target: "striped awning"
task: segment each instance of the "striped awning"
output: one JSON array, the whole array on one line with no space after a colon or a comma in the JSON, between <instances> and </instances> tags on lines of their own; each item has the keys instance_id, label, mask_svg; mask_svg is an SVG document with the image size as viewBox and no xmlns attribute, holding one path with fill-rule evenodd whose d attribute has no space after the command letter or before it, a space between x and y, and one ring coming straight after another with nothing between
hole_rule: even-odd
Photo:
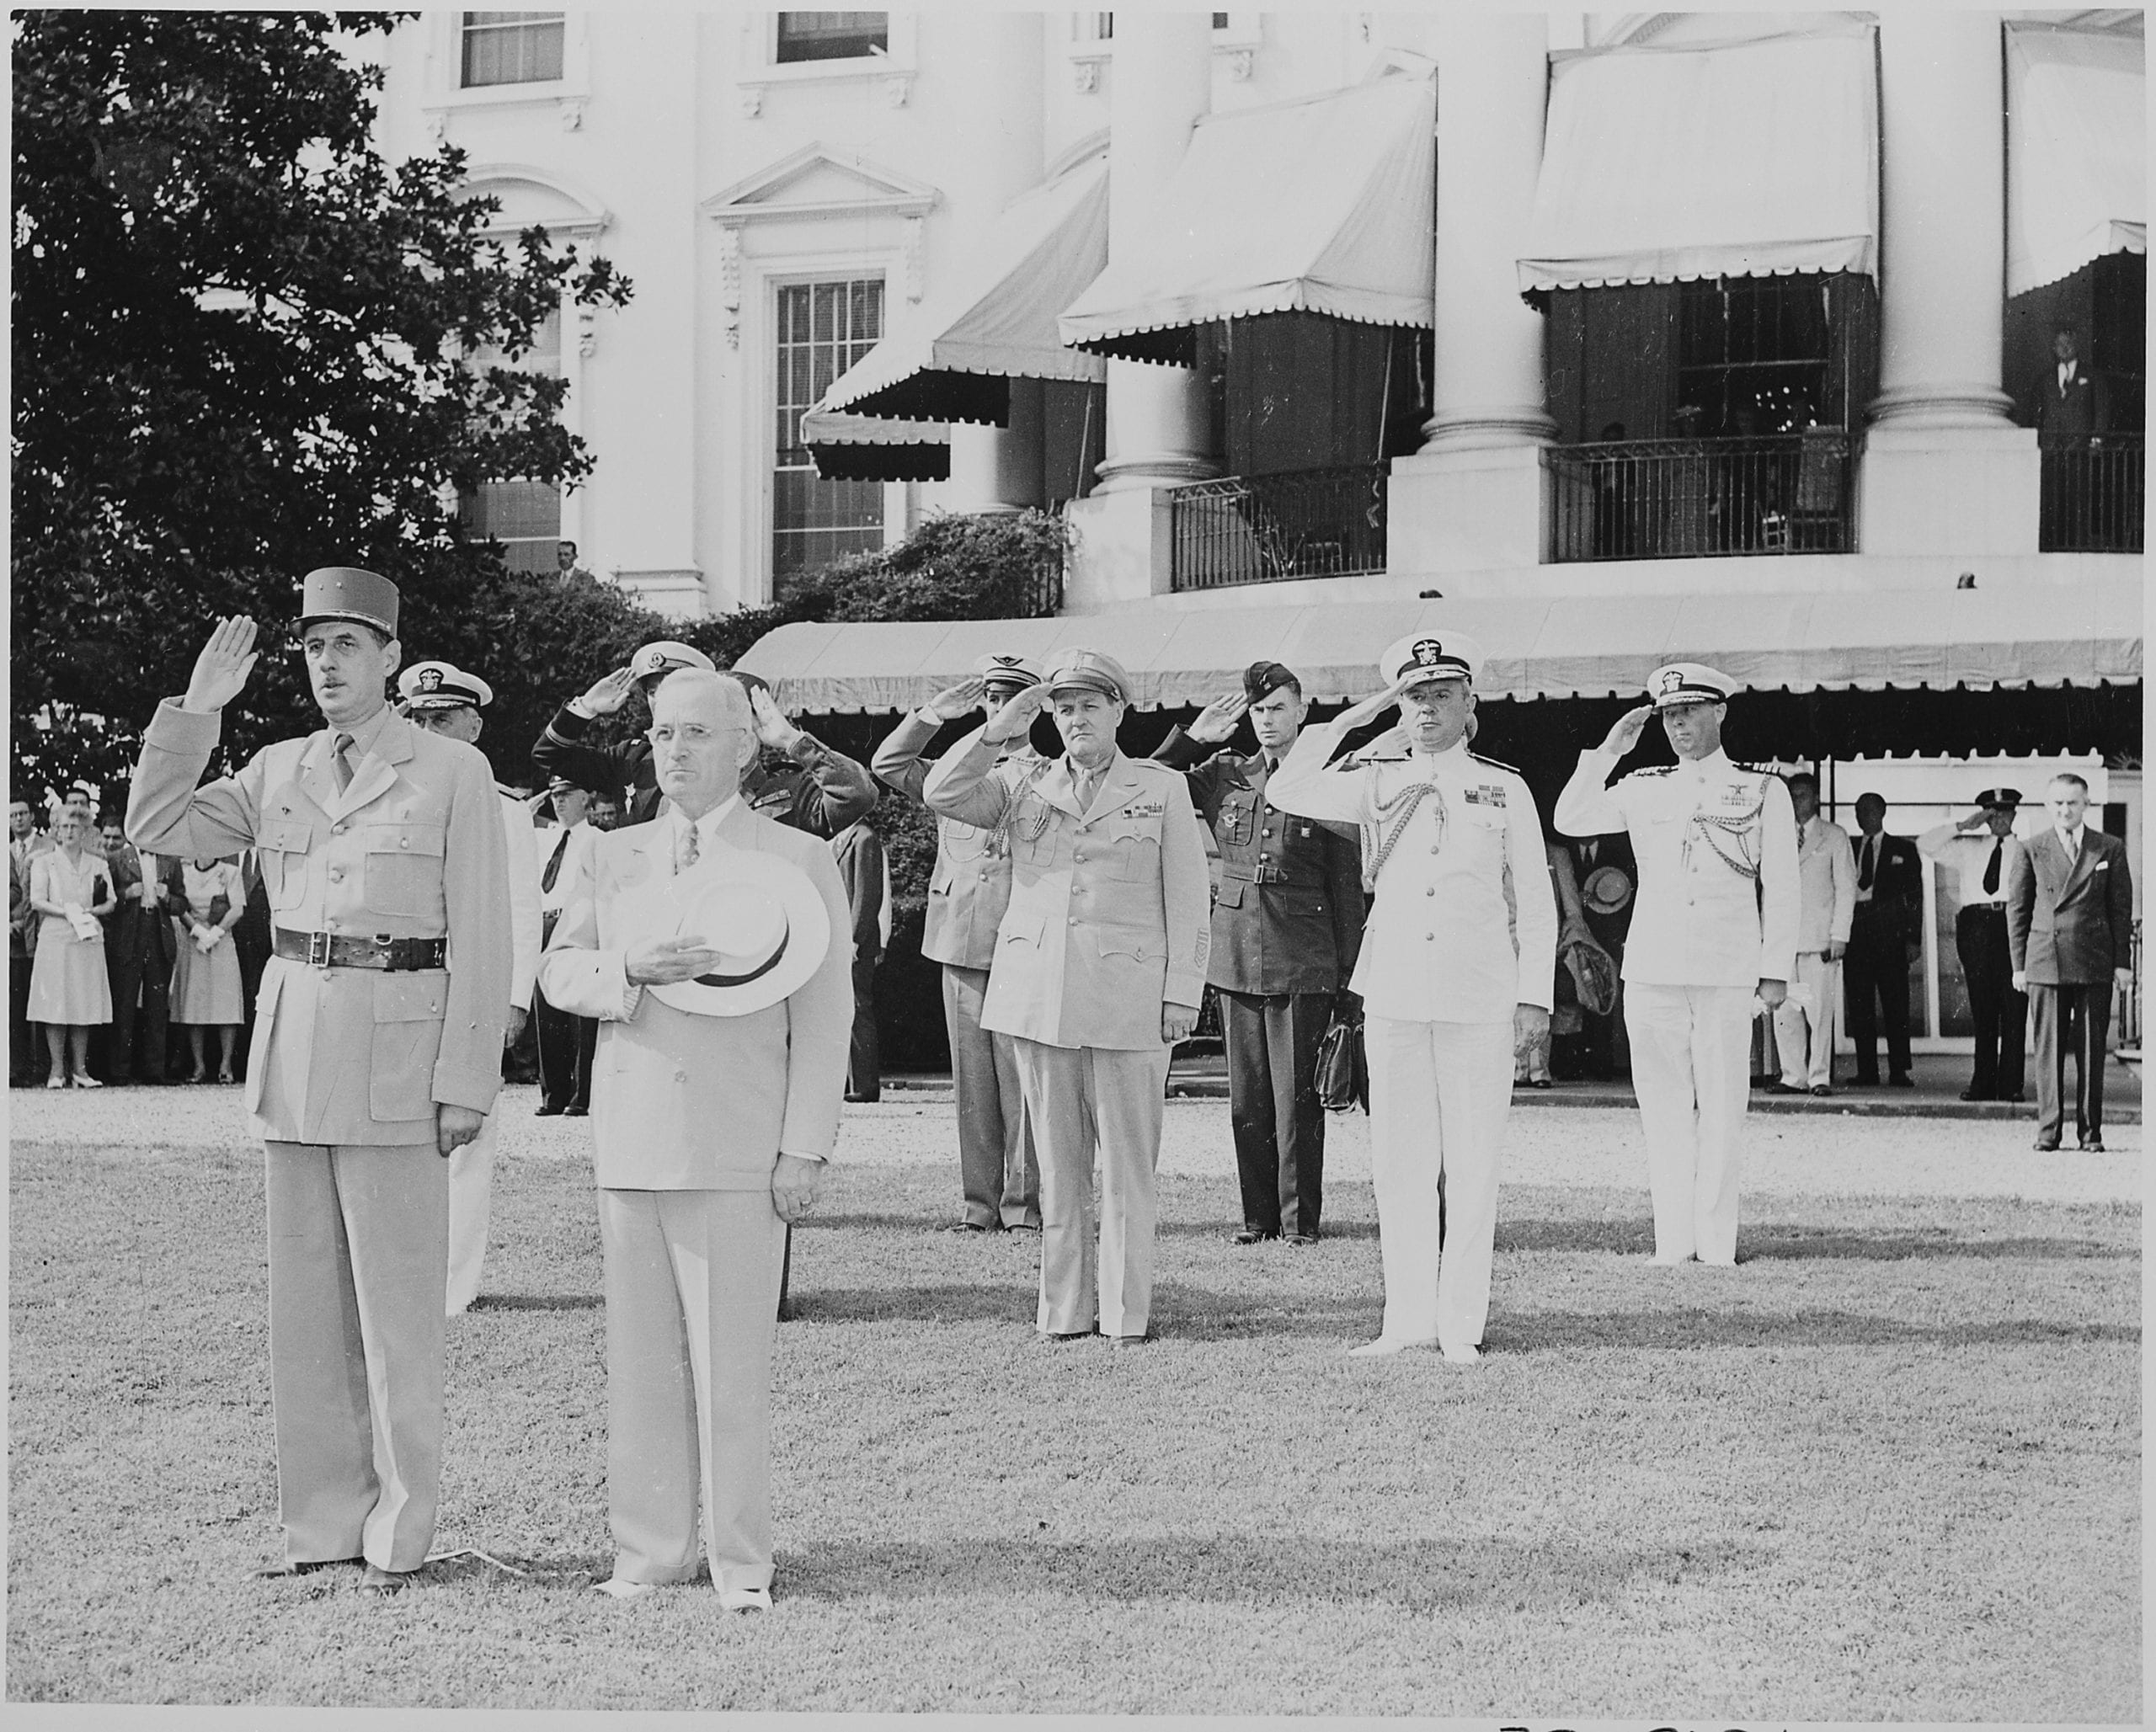
<instances>
[{"instance_id":1,"label":"striped awning","mask_svg":"<svg viewBox=\"0 0 2156 1732\"><path fill-rule=\"evenodd\" d=\"M2014 24L2007 29L2008 170L2007 293L2017 296L2071 274L2100 256L2121 252L2145 254L2147 163L2145 49L2142 36L2069 30L2041 24Z\"/></svg>"},{"instance_id":2,"label":"striped awning","mask_svg":"<svg viewBox=\"0 0 2156 1732\"><path fill-rule=\"evenodd\" d=\"M800 435L819 477L826 480L942 481L949 477L950 429L944 423L891 419L814 408L803 413Z\"/></svg>"}]
</instances>

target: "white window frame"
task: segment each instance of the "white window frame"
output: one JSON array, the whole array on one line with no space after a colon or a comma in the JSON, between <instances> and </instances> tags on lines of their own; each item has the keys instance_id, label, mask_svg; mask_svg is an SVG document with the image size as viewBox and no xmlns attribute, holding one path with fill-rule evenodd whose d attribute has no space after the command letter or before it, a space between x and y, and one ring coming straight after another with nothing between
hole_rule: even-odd
<instances>
[{"instance_id":1,"label":"white window frame","mask_svg":"<svg viewBox=\"0 0 2156 1732\"><path fill-rule=\"evenodd\" d=\"M1101 70L1113 62L1114 40L1097 35L1097 20L1102 11L1113 13L1114 8L1068 13L1063 50L1076 90L1082 94L1099 91ZM1256 51L1264 44L1262 14L1256 10L1226 9L1229 22L1213 29L1213 51L1216 69L1223 61L1232 82L1246 82L1251 77Z\"/></svg>"},{"instance_id":2,"label":"white window frame","mask_svg":"<svg viewBox=\"0 0 2156 1732\"><path fill-rule=\"evenodd\" d=\"M425 13L426 50L424 85L427 96L420 106L435 138L445 136L448 122L459 112L552 107L558 110L564 131L579 131L590 98L589 11L569 9L563 15L563 77L555 80L466 88L462 84L463 19L466 8Z\"/></svg>"},{"instance_id":3,"label":"white window frame","mask_svg":"<svg viewBox=\"0 0 2156 1732\"><path fill-rule=\"evenodd\" d=\"M746 12L740 16L741 71L734 80L744 117L756 118L762 113L767 94L771 90L804 87L827 88L851 83L880 85L886 105L895 109L908 106L917 68L917 18L913 13L889 12L885 51L857 58L780 62L777 58L779 13L773 12Z\"/></svg>"}]
</instances>

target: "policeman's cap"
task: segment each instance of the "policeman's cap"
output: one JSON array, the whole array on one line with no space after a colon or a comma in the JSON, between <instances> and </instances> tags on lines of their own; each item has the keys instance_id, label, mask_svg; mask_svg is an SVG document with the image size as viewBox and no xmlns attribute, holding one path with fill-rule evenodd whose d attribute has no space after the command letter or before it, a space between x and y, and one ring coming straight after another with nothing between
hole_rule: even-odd
<instances>
[{"instance_id":1,"label":"policeman's cap","mask_svg":"<svg viewBox=\"0 0 2156 1732\"><path fill-rule=\"evenodd\" d=\"M1299 683L1293 672L1283 664L1272 661L1257 661L1249 665L1243 674L1243 687L1247 701L1253 706L1282 687L1294 687L1299 690Z\"/></svg>"},{"instance_id":2,"label":"policeman's cap","mask_svg":"<svg viewBox=\"0 0 2156 1732\"><path fill-rule=\"evenodd\" d=\"M978 658L974 664L974 674L990 687L1002 686L1021 690L1041 683L1044 675L1038 663L1025 656L990 653Z\"/></svg>"},{"instance_id":3,"label":"policeman's cap","mask_svg":"<svg viewBox=\"0 0 2156 1732\"><path fill-rule=\"evenodd\" d=\"M478 708L490 704L494 695L488 683L475 674L467 674L446 661L430 660L415 663L400 673L398 682L398 697L409 710L437 711L462 706Z\"/></svg>"},{"instance_id":4,"label":"policeman's cap","mask_svg":"<svg viewBox=\"0 0 2156 1732\"><path fill-rule=\"evenodd\" d=\"M1102 653L1086 649L1071 649L1060 652L1049 663L1044 679L1051 695L1061 691L1083 690L1102 693L1118 702L1129 702L1131 680L1118 660Z\"/></svg>"},{"instance_id":5,"label":"policeman's cap","mask_svg":"<svg viewBox=\"0 0 2156 1732\"><path fill-rule=\"evenodd\" d=\"M396 637L400 599L398 589L392 582L376 573L357 568L330 567L313 569L303 578L300 629L323 621L347 621L368 625L391 639Z\"/></svg>"},{"instance_id":6,"label":"policeman's cap","mask_svg":"<svg viewBox=\"0 0 2156 1732\"><path fill-rule=\"evenodd\" d=\"M640 681L686 668L717 671L710 657L691 646L677 641L662 640L645 644L636 651L629 665L632 679Z\"/></svg>"},{"instance_id":7,"label":"policeman's cap","mask_svg":"<svg viewBox=\"0 0 2156 1732\"><path fill-rule=\"evenodd\" d=\"M2018 807L2023 798L2021 791L2010 786L1984 790L1975 797L1975 805L1988 809L2004 809L2011 811Z\"/></svg>"},{"instance_id":8,"label":"policeman's cap","mask_svg":"<svg viewBox=\"0 0 2156 1732\"><path fill-rule=\"evenodd\" d=\"M1658 667L1649 678L1648 690L1655 709L1661 710L1686 704L1726 702L1737 688L1735 679L1703 663L1684 662Z\"/></svg>"},{"instance_id":9,"label":"policeman's cap","mask_svg":"<svg viewBox=\"0 0 2156 1732\"><path fill-rule=\"evenodd\" d=\"M1412 633L1396 641L1385 651L1378 667L1380 680L1388 687L1406 679L1416 685L1448 679L1461 679L1472 685L1486 658L1481 644L1467 635L1447 631L1427 631Z\"/></svg>"}]
</instances>

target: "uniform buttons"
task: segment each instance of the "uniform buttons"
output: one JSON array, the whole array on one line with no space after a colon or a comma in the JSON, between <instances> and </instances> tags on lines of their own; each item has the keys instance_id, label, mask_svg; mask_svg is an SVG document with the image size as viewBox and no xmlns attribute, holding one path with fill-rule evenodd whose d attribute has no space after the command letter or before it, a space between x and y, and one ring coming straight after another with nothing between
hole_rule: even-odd
<instances>
[{"instance_id":1,"label":"uniform buttons","mask_svg":"<svg viewBox=\"0 0 2156 1732\"><path fill-rule=\"evenodd\" d=\"M1433 897L1435 893L1434 887L1426 887L1426 896Z\"/></svg>"},{"instance_id":2,"label":"uniform buttons","mask_svg":"<svg viewBox=\"0 0 2156 1732\"><path fill-rule=\"evenodd\" d=\"M1440 848L1438 845L1433 845L1429 850L1432 855L1436 855L1440 852Z\"/></svg>"},{"instance_id":3,"label":"uniform buttons","mask_svg":"<svg viewBox=\"0 0 2156 1732\"><path fill-rule=\"evenodd\" d=\"M1072 927L1078 924L1077 919L1074 916L1068 919L1067 924Z\"/></svg>"},{"instance_id":4,"label":"uniform buttons","mask_svg":"<svg viewBox=\"0 0 2156 1732\"><path fill-rule=\"evenodd\" d=\"M399 845L400 848L408 848L408 838L399 837Z\"/></svg>"},{"instance_id":5,"label":"uniform buttons","mask_svg":"<svg viewBox=\"0 0 2156 1732\"><path fill-rule=\"evenodd\" d=\"M340 835L346 834L350 827L348 823L339 823L333 827L333 834Z\"/></svg>"},{"instance_id":6,"label":"uniform buttons","mask_svg":"<svg viewBox=\"0 0 2156 1732\"><path fill-rule=\"evenodd\" d=\"M328 876L332 882L341 882L344 876L344 870L340 867L330 868Z\"/></svg>"},{"instance_id":7,"label":"uniform buttons","mask_svg":"<svg viewBox=\"0 0 2156 1732\"><path fill-rule=\"evenodd\" d=\"M1434 941L1434 935L1433 932L1426 932L1426 941Z\"/></svg>"},{"instance_id":8,"label":"uniform buttons","mask_svg":"<svg viewBox=\"0 0 2156 1732\"><path fill-rule=\"evenodd\" d=\"M686 1083L688 1079L686 1070L678 1069L675 1073L675 1080L678 1083Z\"/></svg>"}]
</instances>

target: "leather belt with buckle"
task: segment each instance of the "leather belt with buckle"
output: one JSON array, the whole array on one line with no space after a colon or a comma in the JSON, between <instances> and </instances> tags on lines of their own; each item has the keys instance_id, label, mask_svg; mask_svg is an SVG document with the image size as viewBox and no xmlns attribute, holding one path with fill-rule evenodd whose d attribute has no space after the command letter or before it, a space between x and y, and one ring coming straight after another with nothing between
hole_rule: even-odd
<instances>
[{"instance_id":1,"label":"leather belt with buckle","mask_svg":"<svg viewBox=\"0 0 2156 1732\"><path fill-rule=\"evenodd\" d=\"M315 932L299 932L280 927L274 931L275 955L314 967L355 967L398 973L441 968L446 956L446 939L350 935Z\"/></svg>"}]
</instances>

